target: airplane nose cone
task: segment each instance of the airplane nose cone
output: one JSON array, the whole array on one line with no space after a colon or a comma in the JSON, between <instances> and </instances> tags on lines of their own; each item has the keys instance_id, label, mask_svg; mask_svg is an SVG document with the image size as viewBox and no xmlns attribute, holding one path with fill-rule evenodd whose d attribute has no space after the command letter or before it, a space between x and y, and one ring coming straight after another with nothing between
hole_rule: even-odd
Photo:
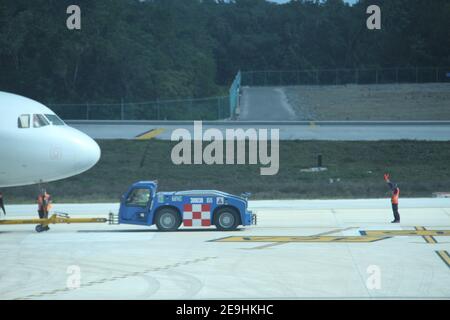
<instances>
[{"instance_id":1,"label":"airplane nose cone","mask_svg":"<svg viewBox=\"0 0 450 320\"><path fill-rule=\"evenodd\" d=\"M80 136L77 140L76 160L77 158L76 165L76 169L82 172L86 171L93 167L99 160L101 156L101 152L100 148L96 142L88 136L80 132Z\"/></svg>"}]
</instances>

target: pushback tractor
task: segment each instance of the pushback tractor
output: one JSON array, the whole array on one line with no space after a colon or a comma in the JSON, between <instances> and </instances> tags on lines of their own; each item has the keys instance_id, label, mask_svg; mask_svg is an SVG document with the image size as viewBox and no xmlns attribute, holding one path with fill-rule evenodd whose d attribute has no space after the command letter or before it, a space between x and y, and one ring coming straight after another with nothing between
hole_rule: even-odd
<instances>
[{"instance_id":1,"label":"pushback tractor","mask_svg":"<svg viewBox=\"0 0 450 320\"><path fill-rule=\"evenodd\" d=\"M217 230L228 231L235 230L240 225L245 226L256 224L256 215L248 210L248 194L238 196L215 190L196 190L172 192L158 192L158 183L154 181L142 181L133 184L122 197L118 215L110 214L110 223L142 225L156 225L160 231L175 231L181 226L194 228L216 226Z\"/></svg>"}]
</instances>

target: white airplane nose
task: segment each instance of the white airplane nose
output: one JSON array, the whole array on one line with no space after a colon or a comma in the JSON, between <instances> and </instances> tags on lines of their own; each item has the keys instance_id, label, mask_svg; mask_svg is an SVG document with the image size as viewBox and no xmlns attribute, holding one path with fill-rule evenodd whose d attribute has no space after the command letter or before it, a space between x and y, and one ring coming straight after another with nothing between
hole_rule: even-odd
<instances>
[{"instance_id":1,"label":"white airplane nose","mask_svg":"<svg viewBox=\"0 0 450 320\"><path fill-rule=\"evenodd\" d=\"M99 160L101 156L101 152L100 148L96 142L88 136L80 132L80 134L77 140L77 145L75 157L76 157L76 164L75 162L76 169L82 172L86 171L93 167Z\"/></svg>"}]
</instances>

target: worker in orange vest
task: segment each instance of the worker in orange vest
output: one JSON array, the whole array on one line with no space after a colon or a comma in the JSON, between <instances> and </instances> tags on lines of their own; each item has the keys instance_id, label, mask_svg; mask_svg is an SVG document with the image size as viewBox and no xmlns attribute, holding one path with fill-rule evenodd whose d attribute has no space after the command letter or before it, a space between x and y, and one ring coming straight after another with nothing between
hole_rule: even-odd
<instances>
[{"instance_id":1,"label":"worker in orange vest","mask_svg":"<svg viewBox=\"0 0 450 320\"><path fill-rule=\"evenodd\" d=\"M6 212L5 210L3 196L2 192L0 192L0 210L1 208L3 212L6 217Z\"/></svg>"},{"instance_id":2,"label":"worker in orange vest","mask_svg":"<svg viewBox=\"0 0 450 320\"><path fill-rule=\"evenodd\" d=\"M39 218L42 219L46 219L48 218L48 214L51 209L52 205L52 200L50 194L49 195L45 189L43 189L41 193L38 197L37 200L38 206L38 210Z\"/></svg>"},{"instance_id":3,"label":"worker in orange vest","mask_svg":"<svg viewBox=\"0 0 450 320\"><path fill-rule=\"evenodd\" d=\"M390 181L390 176L387 172L385 175L384 173L384 179L387 183L391 191L391 201L394 218L394 220L390 223L400 223L400 215L398 211L398 205L400 190L397 184Z\"/></svg>"}]
</instances>

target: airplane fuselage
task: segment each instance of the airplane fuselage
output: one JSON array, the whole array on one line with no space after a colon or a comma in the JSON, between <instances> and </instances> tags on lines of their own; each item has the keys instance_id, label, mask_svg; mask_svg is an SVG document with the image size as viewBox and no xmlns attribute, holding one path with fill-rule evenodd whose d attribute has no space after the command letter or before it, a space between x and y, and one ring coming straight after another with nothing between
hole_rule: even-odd
<instances>
[{"instance_id":1,"label":"airplane fuselage","mask_svg":"<svg viewBox=\"0 0 450 320\"><path fill-rule=\"evenodd\" d=\"M82 173L95 165L100 157L100 149L96 142L83 133L66 125L49 109L43 105L30 99L9 93L0 92L0 187L7 187L27 185L58 180Z\"/></svg>"}]
</instances>

